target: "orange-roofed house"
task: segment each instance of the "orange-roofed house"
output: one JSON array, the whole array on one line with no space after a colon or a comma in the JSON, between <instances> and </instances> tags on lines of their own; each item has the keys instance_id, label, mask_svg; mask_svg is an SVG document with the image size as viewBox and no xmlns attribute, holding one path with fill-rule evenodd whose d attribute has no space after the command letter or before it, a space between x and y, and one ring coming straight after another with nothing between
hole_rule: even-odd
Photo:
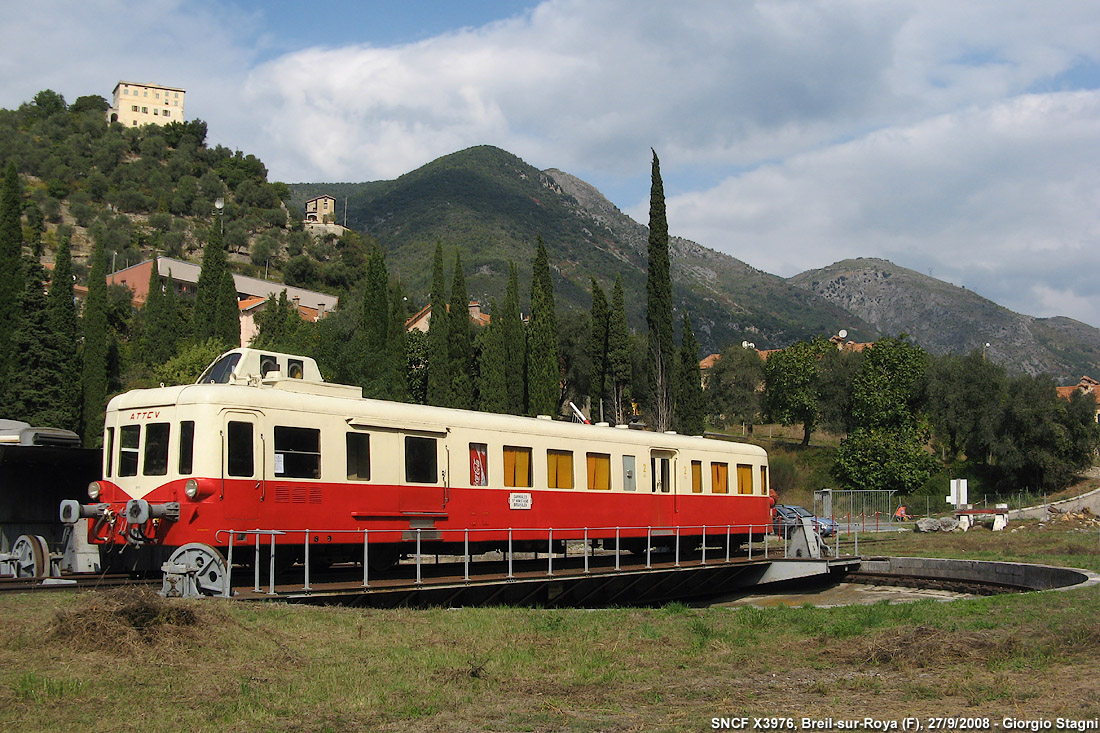
<instances>
[{"instance_id":1,"label":"orange-roofed house","mask_svg":"<svg viewBox=\"0 0 1100 733\"><path fill-rule=\"evenodd\" d=\"M1096 390L1100 383L1096 380L1087 376L1082 376L1077 385L1073 386L1057 387L1057 395L1063 399L1070 400L1074 394L1079 392L1091 396L1093 400L1097 403L1096 410L1096 420L1100 424L1100 390Z\"/></svg>"}]
</instances>

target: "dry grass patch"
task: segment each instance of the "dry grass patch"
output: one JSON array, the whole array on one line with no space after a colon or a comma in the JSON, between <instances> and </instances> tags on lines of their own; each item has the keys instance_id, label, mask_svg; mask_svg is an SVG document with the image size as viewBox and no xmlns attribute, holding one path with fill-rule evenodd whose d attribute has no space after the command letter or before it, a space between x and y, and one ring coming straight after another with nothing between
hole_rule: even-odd
<instances>
[{"instance_id":1,"label":"dry grass patch","mask_svg":"<svg viewBox=\"0 0 1100 733\"><path fill-rule=\"evenodd\" d=\"M236 623L217 602L187 601L162 598L149 588L129 587L82 595L72 607L57 610L45 633L44 644L57 644L87 652L129 653L139 649L187 647L198 643L201 638L209 638L211 633Z\"/></svg>"}]
</instances>

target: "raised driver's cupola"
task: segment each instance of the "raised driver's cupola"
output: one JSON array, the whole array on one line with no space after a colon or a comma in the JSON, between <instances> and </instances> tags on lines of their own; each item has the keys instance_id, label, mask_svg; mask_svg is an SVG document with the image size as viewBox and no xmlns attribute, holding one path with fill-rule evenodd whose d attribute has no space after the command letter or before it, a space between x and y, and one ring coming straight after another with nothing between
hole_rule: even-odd
<instances>
[{"instance_id":1,"label":"raised driver's cupola","mask_svg":"<svg viewBox=\"0 0 1100 733\"><path fill-rule=\"evenodd\" d=\"M245 384L266 378L294 379L312 382L324 382L314 359L302 356L248 348L239 348L227 352L212 363L203 373L195 384Z\"/></svg>"}]
</instances>

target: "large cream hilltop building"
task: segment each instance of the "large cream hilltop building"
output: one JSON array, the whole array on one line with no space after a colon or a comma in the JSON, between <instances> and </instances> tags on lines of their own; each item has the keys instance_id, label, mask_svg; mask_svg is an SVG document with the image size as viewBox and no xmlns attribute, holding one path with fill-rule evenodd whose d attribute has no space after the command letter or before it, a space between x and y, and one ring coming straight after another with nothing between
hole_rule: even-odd
<instances>
[{"instance_id":1,"label":"large cream hilltop building","mask_svg":"<svg viewBox=\"0 0 1100 733\"><path fill-rule=\"evenodd\" d=\"M128 127L150 124L162 125L171 122L185 122L184 109L185 90L180 88L124 81L119 81L113 91L112 107L107 111L107 122L119 122Z\"/></svg>"}]
</instances>

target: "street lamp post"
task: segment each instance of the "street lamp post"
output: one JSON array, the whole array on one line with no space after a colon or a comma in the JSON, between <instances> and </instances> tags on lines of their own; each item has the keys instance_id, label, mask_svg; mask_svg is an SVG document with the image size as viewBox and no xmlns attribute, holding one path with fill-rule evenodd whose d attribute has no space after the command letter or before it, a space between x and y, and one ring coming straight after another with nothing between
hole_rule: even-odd
<instances>
[{"instance_id":1,"label":"street lamp post","mask_svg":"<svg viewBox=\"0 0 1100 733\"><path fill-rule=\"evenodd\" d=\"M223 211L225 204L224 198L219 197L214 201L215 213L220 223L220 233L224 236L224 224Z\"/></svg>"}]
</instances>

